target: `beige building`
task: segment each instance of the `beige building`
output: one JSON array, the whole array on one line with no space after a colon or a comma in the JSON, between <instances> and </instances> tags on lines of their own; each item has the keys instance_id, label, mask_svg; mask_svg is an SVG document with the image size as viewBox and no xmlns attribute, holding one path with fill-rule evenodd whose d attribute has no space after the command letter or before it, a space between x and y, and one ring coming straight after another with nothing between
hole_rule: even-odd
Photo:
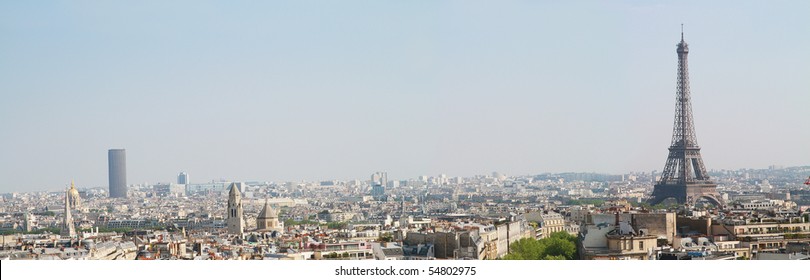
<instances>
[{"instance_id":1,"label":"beige building","mask_svg":"<svg viewBox=\"0 0 810 280\"><path fill-rule=\"evenodd\" d=\"M710 234L714 235L723 234L729 235L739 239L749 237L750 239L771 237L778 236L784 236L785 234L810 235L810 223L755 223L753 224L734 225L716 224L712 224Z\"/></svg>"},{"instance_id":2,"label":"beige building","mask_svg":"<svg viewBox=\"0 0 810 280\"><path fill-rule=\"evenodd\" d=\"M564 217L560 214L555 212L550 211L545 213L541 211L534 212L530 212L523 215L528 222L536 222L539 227L536 231L536 238L545 238L556 232L561 232L566 231L566 226Z\"/></svg>"},{"instance_id":3,"label":"beige building","mask_svg":"<svg viewBox=\"0 0 810 280\"><path fill-rule=\"evenodd\" d=\"M719 224L710 224L710 235L719 236L728 236L727 240L734 240L740 242L740 247L744 249L748 253L739 253L746 257L755 255L759 252L775 252L786 247L788 242L805 241L810 241L810 223L756 223L754 224L733 225Z\"/></svg>"},{"instance_id":4,"label":"beige building","mask_svg":"<svg viewBox=\"0 0 810 280\"><path fill-rule=\"evenodd\" d=\"M735 253L739 257L750 258L750 248L742 246L742 242L735 240L717 240L721 238L715 237L714 245L715 244L719 252L728 252Z\"/></svg>"},{"instance_id":5,"label":"beige building","mask_svg":"<svg viewBox=\"0 0 810 280\"><path fill-rule=\"evenodd\" d=\"M257 223L257 230L262 231L280 231L284 228L278 218L278 214L276 210L271 207L267 200L265 204L261 211L256 219Z\"/></svg>"},{"instance_id":6,"label":"beige building","mask_svg":"<svg viewBox=\"0 0 810 280\"><path fill-rule=\"evenodd\" d=\"M633 260L645 260L652 259L652 252L655 248L657 244L657 237L652 235L637 236L629 234L610 234L607 236L608 248L607 254L599 254L595 255L590 259Z\"/></svg>"},{"instance_id":7,"label":"beige building","mask_svg":"<svg viewBox=\"0 0 810 280\"><path fill-rule=\"evenodd\" d=\"M648 229L642 229L635 226L631 223L633 214L628 213L618 214L613 215L607 214L595 214L589 215L588 221L582 227L583 238L581 241L579 250L581 259L595 259L608 260L627 259L644 260L653 259L653 253L657 245L658 235L650 234Z\"/></svg>"},{"instance_id":8,"label":"beige building","mask_svg":"<svg viewBox=\"0 0 810 280\"><path fill-rule=\"evenodd\" d=\"M647 234L657 236L659 240L666 238L668 244L672 244L675 241L677 229L677 222L676 213L670 213L633 213L630 217L630 223L634 228Z\"/></svg>"},{"instance_id":9,"label":"beige building","mask_svg":"<svg viewBox=\"0 0 810 280\"><path fill-rule=\"evenodd\" d=\"M498 238L496 247L497 251L497 257L500 258L509 253L509 245L523 238L531 238L534 236L534 232L526 220L518 220L497 224L495 225Z\"/></svg>"},{"instance_id":10,"label":"beige building","mask_svg":"<svg viewBox=\"0 0 810 280\"><path fill-rule=\"evenodd\" d=\"M480 259L487 259L492 260L498 258L497 238L498 236L497 228L493 225L482 226L479 230L479 235L484 243L484 248L481 253Z\"/></svg>"},{"instance_id":11,"label":"beige building","mask_svg":"<svg viewBox=\"0 0 810 280\"><path fill-rule=\"evenodd\" d=\"M572 206L568 211L570 214L570 220L576 223L582 223L586 221L588 215L592 213L593 213L593 205L575 205L577 206Z\"/></svg>"}]
</instances>

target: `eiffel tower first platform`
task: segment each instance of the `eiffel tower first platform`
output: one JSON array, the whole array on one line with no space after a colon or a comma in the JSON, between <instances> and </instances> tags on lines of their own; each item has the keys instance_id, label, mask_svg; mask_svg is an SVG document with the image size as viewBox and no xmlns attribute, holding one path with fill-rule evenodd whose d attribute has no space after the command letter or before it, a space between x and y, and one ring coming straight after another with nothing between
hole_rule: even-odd
<instances>
[{"instance_id":1,"label":"eiffel tower first platform","mask_svg":"<svg viewBox=\"0 0 810 280\"><path fill-rule=\"evenodd\" d=\"M684 40L682 31L681 40L677 45L678 63L676 109L673 132L673 137L665 167L660 180L654 187L650 203L653 205L658 204L668 198L674 198L680 204L694 205L697 200L703 198L718 206L724 205L722 199L716 188L717 184L710 179L703 163L694 128L690 96L687 59L689 51L687 44Z\"/></svg>"}]
</instances>

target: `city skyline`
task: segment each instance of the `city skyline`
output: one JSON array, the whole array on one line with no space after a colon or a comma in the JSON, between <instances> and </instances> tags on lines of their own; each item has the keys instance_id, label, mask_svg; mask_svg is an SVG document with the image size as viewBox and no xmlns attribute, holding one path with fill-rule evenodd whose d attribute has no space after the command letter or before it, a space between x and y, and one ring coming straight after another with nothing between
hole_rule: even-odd
<instances>
[{"instance_id":1,"label":"city skyline","mask_svg":"<svg viewBox=\"0 0 810 280\"><path fill-rule=\"evenodd\" d=\"M455 180L455 178L469 179L478 178L495 178L494 173L509 179L513 178L517 179L536 176L576 174L584 175L589 174L596 175L597 179L612 176L618 176L622 178L626 175L648 175L654 172L659 178L662 170L633 170L615 173L574 170L567 170L554 172L544 171L532 173L513 174L496 171L462 175L441 173L433 174L425 174L409 177L393 177L388 180L389 184L407 181L419 181L423 178L434 180L442 177ZM140 182L132 182L127 184L127 189L132 186L144 187L174 184L181 185L209 185L213 183L229 183L281 184L298 182L307 184L327 182L335 182L350 183L355 180L362 182L375 182L363 176L357 177L331 178L305 178L294 180L273 180L265 178L238 178L230 177L210 178L185 184L173 181L178 178L162 178L157 180ZM71 189L71 185L76 185L75 189L102 189L109 194L109 185L75 184L75 179L70 182L41 189L5 192L9 193L36 193L40 192L61 193ZM772 170L783 170L809 167L810 165L793 166L775 165L771 165L764 167L746 167L735 169L709 169L709 173L737 172L747 170L753 171ZM806 182L804 178L795 179L795 184ZM650 186L654 185L654 181L650 181Z\"/></svg>"},{"instance_id":2,"label":"city skyline","mask_svg":"<svg viewBox=\"0 0 810 280\"><path fill-rule=\"evenodd\" d=\"M250 11L235 6L232 14L218 12L215 4L195 6L175 18L184 5L147 3L130 11L117 4L46 6L29 3L0 3L0 27L11 43L0 45L0 92L5 102L0 105L0 155L1 192L61 189L72 178L83 186L105 186L108 179L104 150L126 148L128 183L172 182L181 170L204 181L216 178L287 181L365 178L374 171L387 171L395 178L413 178L423 175L469 176L497 171L510 175L573 171L619 174L634 171L662 170L671 131L677 64L672 55L683 21L686 39L693 48L690 69L697 132L707 166L714 170L808 165L810 124L806 119L810 88L804 77L810 76L810 44L808 19L800 13L808 3L779 4L722 2L688 6L672 4L619 4L594 11L579 3L543 3L516 5L393 4L360 8L349 3L320 8L290 3L294 16L273 13L273 4ZM491 14L510 15L493 20ZM74 19L72 11L85 16Z\"/></svg>"}]
</instances>

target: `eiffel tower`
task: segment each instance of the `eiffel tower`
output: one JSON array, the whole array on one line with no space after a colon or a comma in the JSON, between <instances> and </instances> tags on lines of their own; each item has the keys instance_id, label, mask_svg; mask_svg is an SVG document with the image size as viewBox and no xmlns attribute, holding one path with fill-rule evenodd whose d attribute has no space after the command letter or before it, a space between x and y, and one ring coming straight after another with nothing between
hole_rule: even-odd
<instances>
[{"instance_id":1,"label":"eiffel tower","mask_svg":"<svg viewBox=\"0 0 810 280\"><path fill-rule=\"evenodd\" d=\"M689 52L688 45L684 40L682 30L681 41L677 44L678 64L676 110L674 123L672 143L669 149L669 154L660 181L655 185L650 202L653 205L658 204L668 198L674 198L680 204L693 205L698 199L703 198L714 204L719 206L723 205L722 199L716 189L717 184L710 180L701 156L694 128L690 97L687 58Z\"/></svg>"}]
</instances>

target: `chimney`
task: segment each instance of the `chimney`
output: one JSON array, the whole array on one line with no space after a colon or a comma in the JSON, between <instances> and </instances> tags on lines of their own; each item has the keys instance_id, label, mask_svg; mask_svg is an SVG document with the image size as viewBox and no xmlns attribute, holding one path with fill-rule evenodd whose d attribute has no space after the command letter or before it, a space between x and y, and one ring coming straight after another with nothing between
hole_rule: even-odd
<instances>
[{"instance_id":1,"label":"chimney","mask_svg":"<svg viewBox=\"0 0 810 280\"><path fill-rule=\"evenodd\" d=\"M620 221L620 215L618 211L616 212L615 213L615 229L617 233L618 234L620 235L621 234Z\"/></svg>"}]
</instances>

